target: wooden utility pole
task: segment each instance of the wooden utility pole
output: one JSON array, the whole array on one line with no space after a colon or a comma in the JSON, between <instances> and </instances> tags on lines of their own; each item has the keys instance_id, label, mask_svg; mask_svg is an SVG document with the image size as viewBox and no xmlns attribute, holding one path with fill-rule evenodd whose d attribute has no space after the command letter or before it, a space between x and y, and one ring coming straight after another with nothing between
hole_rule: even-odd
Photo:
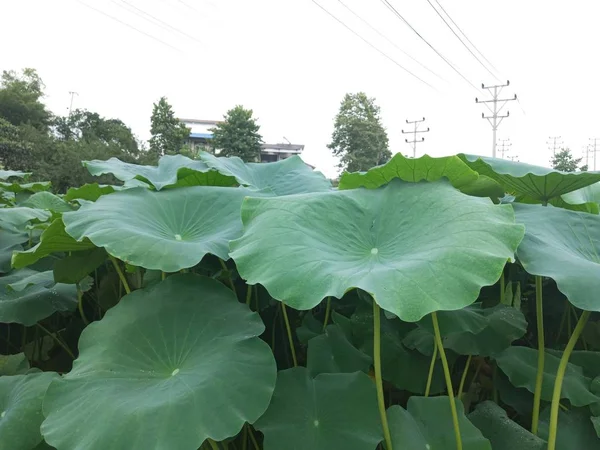
<instances>
[{"instance_id":1,"label":"wooden utility pole","mask_svg":"<svg viewBox=\"0 0 600 450\"><path fill-rule=\"evenodd\" d=\"M411 144L413 149L413 153L412 157L416 159L416 146L418 142L422 142L426 139L423 137L419 140L417 140L417 133L425 133L430 131L429 127L424 130L418 130L419 124L423 123L426 120L424 116L421 120L417 120L413 121L406 120L406 124L413 124L415 128L411 131L407 131L401 130L403 134L413 134L413 140L409 141L408 139L405 139L405 142Z\"/></svg>"},{"instance_id":2,"label":"wooden utility pole","mask_svg":"<svg viewBox=\"0 0 600 450\"><path fill-rule=\"evenodd\" d=\"M492 99L488 100L483 100L475 99L476 103L482 103L489 109L492 114L491 116L486 116L482 112L482 118L487 119L491 126L492 126L493 136L492 157L496 158L496 135L497 129L503 119L509 117L510 113L508 111L506 115L499 115L504 106L510 101L517 100L517 96L515 93L514 98L500 99L498 98L504 88L510 85L509 81L504 85L500 85L486 86L482 83L482 89L487 89L492 96ZM489 106L488 103L492 103L492 106Z\"/></svg>"}]
</instances>

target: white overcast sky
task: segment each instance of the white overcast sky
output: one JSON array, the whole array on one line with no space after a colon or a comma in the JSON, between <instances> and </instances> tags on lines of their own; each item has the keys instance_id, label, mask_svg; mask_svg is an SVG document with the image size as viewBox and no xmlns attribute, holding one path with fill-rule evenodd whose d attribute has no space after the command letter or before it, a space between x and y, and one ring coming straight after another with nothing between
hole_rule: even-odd
<instances>
[{"instance_id":1,"label":"white overcast sky","mask_svg":"<svg viewBox=\"0 0 600 450\"><path fill-rule=\"evenodd\" d=\"M71 91L78 91L74 106L124 120L140 138L148 139L152 103L165 94L180 118L218 119L236 103L255 110L266 142L283 142L283 138L307 145L303 158L331 177L336 173L335 162L326 146L340 102L346 92L364 91L378 101L393 153L410 151L401 132L406 120L425 116L431 130L417 152L438 156L464 152L491 155L492 132L489 123L480 117L485 108L474 101L475 97L488 98L461 78L379 0L342 0L345 4L395 44L393 45L359 21L337 0L315 0L390 57L434 86L434 90L412 77L331 18L310 0L0 0L0 70L36 67L47 86L47 104L56 114L66 114ZM549 136L560 135L576 156L580 156L590 137L600 137L600 32L600 1L588 0L439 0L440 4L499 72L496 80L468 52L436 14L427 0L388 0L415 28L475 86L510 81L506 96L518 95L520 101L506 105L511 114L499 127L498 138L511 138L511 153L523 161L546 166L551 154L546 144ZM435 76L400 52L399 47L440 77Z\"/></svg>"}]
</instances>

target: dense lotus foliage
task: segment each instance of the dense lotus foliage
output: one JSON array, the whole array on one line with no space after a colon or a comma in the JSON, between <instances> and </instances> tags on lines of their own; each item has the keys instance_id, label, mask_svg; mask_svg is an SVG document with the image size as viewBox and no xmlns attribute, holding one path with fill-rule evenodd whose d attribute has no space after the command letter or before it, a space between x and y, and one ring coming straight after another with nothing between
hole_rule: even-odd
<instances>
[{"instance_id":1,"label":"dense lotus foliage","mask_svg":"<svg viewBox=\"0 0 600 450\"><path fill-rule=\"evenodd\" d=\"M0 450L219 450L587 450L600 448L600 172L565 173L520 163L470 155L408 159L398 154L386 164L362 173L343 173L337 187L296 157L270 164L254 164L204 153L195 161L179 155L163 157L155 168L115 160L83 162L92 175L113 174L115 185L88 184L54 196L48 183L29 183L26 173L0 170Z\"/></svg>"}]
</instances>

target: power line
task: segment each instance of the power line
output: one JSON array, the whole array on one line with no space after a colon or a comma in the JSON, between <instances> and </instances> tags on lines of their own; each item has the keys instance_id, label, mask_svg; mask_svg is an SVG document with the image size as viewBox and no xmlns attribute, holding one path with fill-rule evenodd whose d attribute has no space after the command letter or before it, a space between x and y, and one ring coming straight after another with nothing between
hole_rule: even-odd
<instances>
[{"instance_id":1,"label":"power line","mask_svg":"<svg viewBox=\"0 0 600 450\"><path fill-rule=\"evenodd\" d=\"M490 66L494 71L498 72L498 71L495 67L483 54L473 43L456 23L444 8L439 2L438 0L434 0L444 13L459 31L469 43L481 56Z\"/></svg>"},{"instance_id":2,"label":"power line","mask_svg":"<svg viewBox=\"0 0 600 450\"><path fill-rule=\"evenodd\" d=\"M400 68L429 87L435 90L435 88L431 85L419 77L409 70L404 67L399 63L387 54L374 45L350 27L321 5L315 0L310 0L326 13L340 24L359 38L365 43L392 62Z\"/></svg>"},{"instance_id":3,"label":"power line","mask_svg":"<svg viewBox=\"0 0 600 450\"><path fill-rule=\"evenodd\" d=\"M178 2L179 3L194 11L198 13L200 13L200 11L190 4L183 0L177 0ZM214 8L217 8L217 6L213 1L209 0L204 0Z\"/></svg>"},{"instance_id":4,"label":"power line","mask_svg":"<svg viewBox=\"0 0 600 450\"><path fill-rule=\"evenodd\" d=\"M80 4L101 14L137 32L146 36L168 47L181 53L185 53L179 49L164 41L160 39L121 20L107 13L87 4L80 0L75 0Z\"/></svg>"},{"instance_id":5,"label":"power line","mask_svg":"<svg viewBox=\"0 0 600 450\"><path fill-rule=\"evenodd\" d=\"M204 45L204 43L195 37L177 28L147 12L139 8L125 0L121 0L121 3L119 3L115 0L110 0L114 3L121 7L127 9L122 5L124 4L137 11L142 15L134 12L134 14L151 23L153 23L152 20L161 25L163 29L170 30L189 38L202 45ZM148 16L150 19L146 18L142 16Z\"/></svg>"},{"instance_id":6,"label":"power line","mask_svg":"<svg viewBox=\"0 0 600 450\"><path fill-rule=\"evenodd\" d=\"M406 52L401 48L394 42L358 14L344 3L342 0L337 1L346 9L363 23L380 36L409 58L418 64L423 68L428 71L435 76L442 80L443 78Z\"/></svg>"},{"instance_id":7,"label":"power line","mask_svg":"<svg viewBox=\"0 0 600 450\"><path fill-rule=\"evenodd\" d=\"M489 69L479 58L466 44L456 32L450 25L440 12L436 9L431 0L427 0L428 3L437 14L460 42L479 63L492 77L497 78L495 74L490 71Z\"/></svg>"},{"instance_id":8,"label":"power line","mask_svg":"<svg viewBox=\"0 0 600 450\"><path fill-rule=\"evenodd\" d=\"M196 8L190 5L184 1L182 0L177 0L179 3L196 12L199 12Z\"/></svg>"},{"instance_id":9,"label":"power line","mask_svg":"<svg viewBox=\"0 0 600 450\"><path fill-rule=\"evenodd\" d=\"M448 65L462 78L472 87L479 92L479 89L470 81L450 62L421 35L401 14L390 4L388 0L381 0L382 3L391 11L403 22L424 42Z\"/></svg>"}]
</instances>

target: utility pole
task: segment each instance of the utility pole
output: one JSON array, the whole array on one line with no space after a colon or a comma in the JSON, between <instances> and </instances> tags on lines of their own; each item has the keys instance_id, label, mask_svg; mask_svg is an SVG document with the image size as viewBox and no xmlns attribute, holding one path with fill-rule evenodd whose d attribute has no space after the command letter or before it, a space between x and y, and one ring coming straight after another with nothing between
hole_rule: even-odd
<instances>
[{"instance_id":1,"label":"utility pole","mask_svg":"<svg viewBox=\"0 0 600 450\"><path fill-rule=\"evenodd\" d=\"M512 155L514 156L509 156L506 158L512 160L510 161L515 161L519 162L519 156L517 155Z\"/></svg>"},{"instance_id":2,"label":"utility pole","mask_svg":"<svg viewBox=\"0 0 600 450\"><path fill-rule=\"evenodd\" d=\"M76 96L80 95L78 93L73 91L69 91L69 93L71 97L69 108L69 112L68 116L70 117L72 112L72 108L75 94Z\"/></svg>"},{"instance_id":3,"label":"utility pole","mask_svg":"<svg viewBox=\"0 0 600 450\"><path fill-rule=\"evenodd\" d=\"M411 131L407 131L401 130L403 134L413 134L413 140L411 141L405 139L406 143L412 144L413 152L413 158L416 158L416 146L418 142L422 142L426 139L423 137L419 140L417 140L417 133L425 133L430 131L429 127L425 130L418 130L419 124L425 121L425 116L421 120L417 120L413 121L406 120L406 124L413 124L415 128Z\"/></svg>"},{"instance_id":4,"label":"utility pole","mask_svg":"<svg viewBox=\"0 0 600 450\"><path fill-rule=\"evenodd\" d=\"M548 145L550 150L552 150L553 154L554 157L556 154L557 149L560 149L560 145L564 145L564 142L559 142L557 141L561 140L561 136L556 136L554 137L549 137L549 139L553 141L551 142L547 142L547 146Z\"/></svg>"},{"instance_id":5,"label":"utility pole","mask_svg":"<svg viewBox=\"0 0 600 450\"><path fill-rule=\"evenodd\" d=\"M499 156L503 159L504 159L505 153L509 151L512 144L509 138L505 139L501 139L499 140L500 142L499 146L500 146L499 152L501 156Z\"/></svg>"},{"instance_id":6,"label":"utility pole","mask_svg":"<svg viewBox=\"0 0 600 450\"><path fill-rule=\"evenodd\" d=\"M597 158L596 155L598 151L600 151L598 147L598 143L600 140L600 138L589 138L589 140L593 143L590 145L590 149L589 151L593 152L593 170L596 171L596 162Z\"/></svg>"},{"instance_id":7,"label":"utility pole","mask_svg":"<svg viewBox=\"0 0 600 450\"><path fill-rule=\"evenodd\" d=\"M589 155L592 151L592 148L590 144L582 146L582 158L585 162L585 166L587 166L588 170L587 168L588 172L590 170L589 165Z\"/></svg>"},{"instance_id":8,"label":"utility pole","mask_svg":"<svg viewBox=\"0 0 600 450\"><path fill-rule=\"evenodd\" d=\"M500 99L498 98L504 88L510 85L509 81L504 85L486 86L482 83L482 89L487 89L492 96L492 100L483 100L475 99L476 103L482 103L489 109L492 114L491 116L486 116L482 112L482 118L487 119L492 127L493 133L493 138L492 157L496 158L496 132L498 127L505 117L506 119L510 114L508 111L506 115L499 115L500 112L509 101L517 100L517 96L515 93L514 98ZM492 103L492 108L487 104Z\"/></svg>"}]
</instances>

